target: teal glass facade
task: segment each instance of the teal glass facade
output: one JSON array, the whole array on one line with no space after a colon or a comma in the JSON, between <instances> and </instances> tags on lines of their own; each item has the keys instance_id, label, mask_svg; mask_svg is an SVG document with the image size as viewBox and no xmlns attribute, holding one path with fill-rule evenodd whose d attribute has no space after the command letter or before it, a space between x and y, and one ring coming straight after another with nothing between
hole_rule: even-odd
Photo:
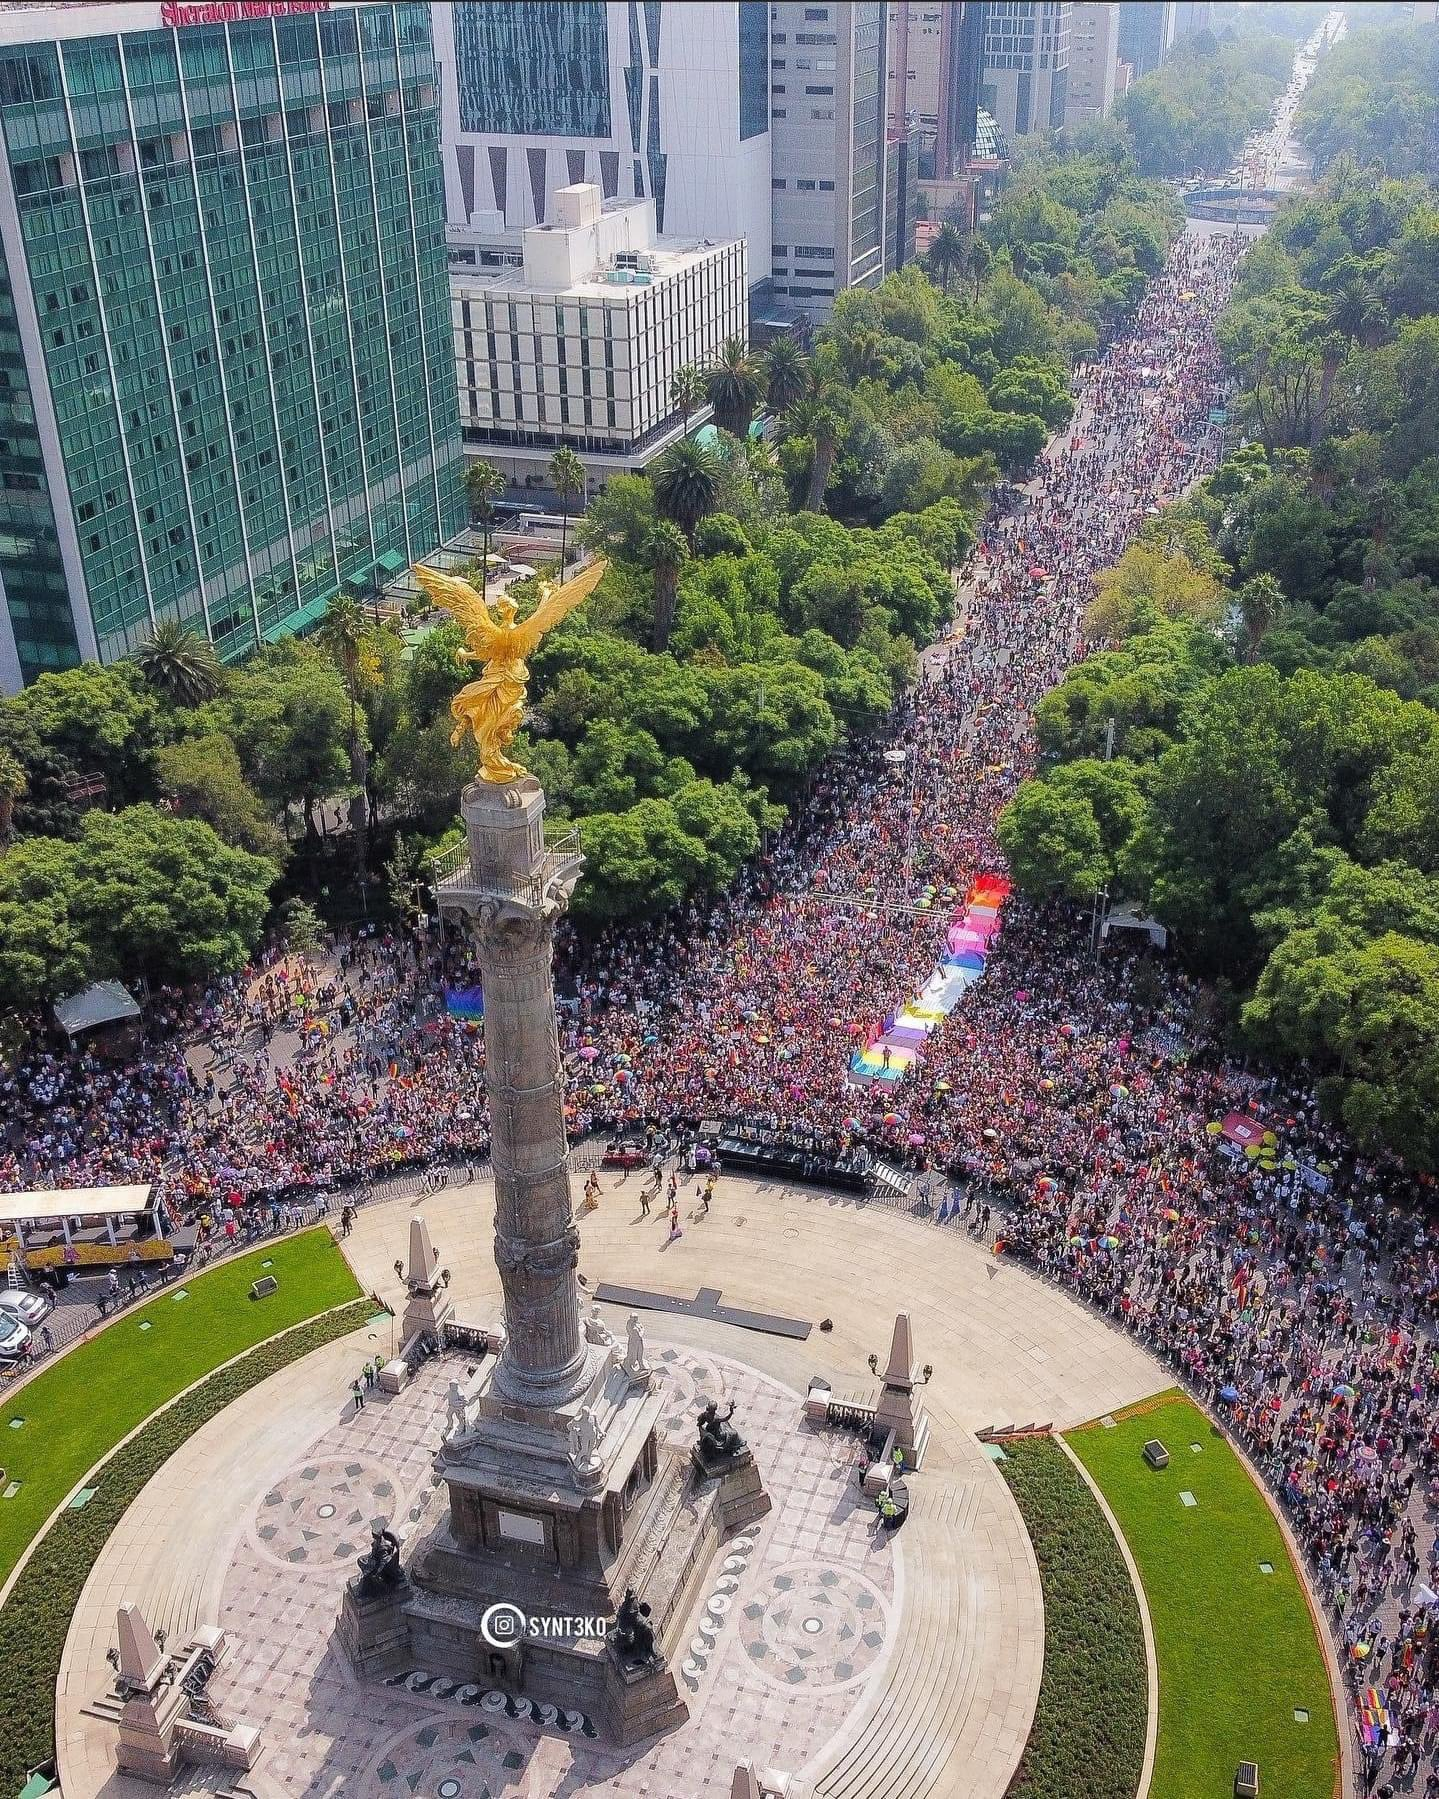
<instances>
[{"instance_id":1,"label":"teal glass facade","mask_svg":"<svg viewBox=\"0 0 1439 1799\"><path fill-rule=\"evenodd\" d=\"M46 478L34 407L7 268L0 258L0 565L21 678L28 682L42 674L75 665L81 658Z\"/></svg>"},{"instance_id":2,"label":"teal glass facade","mask_svg":"<svg viewBox=\"0 0 1439 1799\"><path fill-rule=\"evenodd\" d=\"M67 493L51 497L73 515L74 545L101 659L123 656L163 617L204 629L228 658L315 621L339 589L375 586L461 528L465 517L439 150L438 86L427 5L399 3L0 49L0 119L34 314L29 379L42 360ZM5 538L0 536L0 566L25 667Z\"/></svg>"}]
</instances>

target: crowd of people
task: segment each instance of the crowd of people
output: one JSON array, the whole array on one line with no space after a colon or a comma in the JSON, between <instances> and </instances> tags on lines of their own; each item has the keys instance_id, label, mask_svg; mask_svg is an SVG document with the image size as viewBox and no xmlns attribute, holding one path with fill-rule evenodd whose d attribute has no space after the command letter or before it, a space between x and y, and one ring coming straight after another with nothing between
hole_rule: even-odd
<instances>
[{"instance_id":1,"label":"crowd of people","mask_svg":"<svg viewBox=\"0 0 1439 1799\"><path fill-rule=\"evenodd\" d=\"M923 983L973 880L1002 868L995 821L1035 758L1034 705L1083 651L1079 621L1096 572L1113 563L1151 515L1212 466L1224 374L1212 327L1232 289L1245 241L1216 234L1181 237L1129 329L1078 381L1076 414L1027 483L995 504L959 589L953 632L931 651L884 739L832 758L778 838L725 894L630 931L561 932L557 960L571 1136L727 1116L762 1117L954 1183L945 1209L994 1224L995 1249L1024 1259L1166 1357L1230 1422L1282 1500L1337 1621L1355 1691L1368 1699L1362 1763L1371 1788L1399 1778L1439 1796L1439 1573L1432 1522L1439 1502L1439 1375L1432 1342L1439 1302L1439 1237L1397 1172L1356 1157L1300 1084L1236 1066L1209 1037L1202 992L1149 946L1095 945L1087 918L1010 899L986 969L901 1081L856 1081L851 1058ZM175 1214L205 1221L405 1167L480 1159L487 1149L481 1029L444 1011L445 978L464 979L461 947L372 929L346 940L321 964L282 956L153 1021L145 1053L116 1066L91 1056L39 1055L1 1084L0 1187L158 1182ZM1246 1154L1244 1139L1265 1131L1274 1153Z\"/></svg>"}]
</instances>

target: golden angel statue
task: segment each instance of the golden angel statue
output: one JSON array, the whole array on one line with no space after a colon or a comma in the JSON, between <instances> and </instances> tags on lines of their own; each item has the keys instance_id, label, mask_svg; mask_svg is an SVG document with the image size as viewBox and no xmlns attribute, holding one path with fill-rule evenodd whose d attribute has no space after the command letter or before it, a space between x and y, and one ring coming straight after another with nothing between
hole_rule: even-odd
<instances>
[{"instance_id":1,"label":"golden angel statue","mask_svg":"<svg viewBox=\"0 0 1439 1799\"><path fill-rule=\"evenodd\" d=\"M488 606L484 594L467 581L424 566L415 566L416 580L434 602L451 613L465 632L467 647L458 653L463 661L483 663L481 679L467 684L453 699L451 708L456 724L451 740L457 747L467 732L472 734L481 752L479 779L505 786L528 772L506 753L523 720L529 672L524 658L534 650L543 636L591 593L605 574L608 563L601 557L565 585L542 584L539 602L530 616L518 621L516 602L505 594Z\"/></svg>"}]
</instances>

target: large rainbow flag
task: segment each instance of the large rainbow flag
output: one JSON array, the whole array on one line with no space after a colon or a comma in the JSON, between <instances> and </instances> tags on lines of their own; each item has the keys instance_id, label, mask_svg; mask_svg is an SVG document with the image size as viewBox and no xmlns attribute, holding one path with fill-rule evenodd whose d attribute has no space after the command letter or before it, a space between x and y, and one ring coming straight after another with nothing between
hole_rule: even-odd
<instances>
[{"instance_id":1,"label":"large rainbow flag","mask_svg":"<svg viewBox=\"0 0 1439 1799\"><path fill-rule=\"evenodd\" d=\"M1392 1732L1392 1722L1388 1709L1378 1688L1370 1686L1362 1690L1359 1700L1360 1733L1365 1746L1377 1748L1384 1746L1390 1739Z\"/></svg>"},{"instance_id":2,"label":"large rainbow flag","mask_svg":"<svg viewBox=\"0 0 1439 1799\"><path fill-rule=\"evenodd\" d=\"M946 933L945 952L919 992L883 1025L850 1059L850 1079L860 1082L898 1082L919 1060L927 1035L954 1010L965 990L983 975L990 941L1000 928L1000 910L1012 884L1004 877L992 874L980 877L971 887L964 906L957 911Z\"/></svg>"}]
</instances>

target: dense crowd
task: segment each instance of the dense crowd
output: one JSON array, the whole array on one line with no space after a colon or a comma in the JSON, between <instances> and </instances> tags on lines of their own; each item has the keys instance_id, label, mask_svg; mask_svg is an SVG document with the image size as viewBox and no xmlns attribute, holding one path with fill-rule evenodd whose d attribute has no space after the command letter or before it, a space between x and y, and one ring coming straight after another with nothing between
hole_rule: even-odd
<instances>
[{"instance_id":1,"label":"dense crowd","mask_svg":"<svg viewBox=\"0 0 1439 1799\"><path fill-rule=\"evenodd\" d=\"M1079 619L1096 571L1112 564L1149 516L1211 466L1223 374L1211 326L1231 291L1244 243L1221 235L1181 238L1127 334L1078 379L1075 418L1027 484L996 503L962 583L952 636L933 650L885 740L832 759L774 844L723 897L629 932L561 936L558 961L571 1134L736 1114L772 1118L949 1178L966 1217L996 1218L997 1244L1131 1330L1225 1412L1282 1499L1339 1626L1355 1690L1373 1688L1388 1711L1363 1759L1370 1787L1411 1774L1439 1796L1439 1601L1433 1518L1439 1499L1439 1379L1432 1343L1439 1301L1439 1239L1396 1172L1356 1159L1304 1088L1236 1067L1208 1039L1202 994L1149 947L1094 946L1087 917L1010 902L987 968L902 1082L855 1083L850 1058L930 973L971 881L1003 866L994 836L998 812L1034 760L1033 706L1082 650ZM445 974L463 981L462 949L373 931L347 940L321 965L277 956L207 995L201 1010L161 1006L144 1053L118 1066L89 1056L35 1058L1 1088L0 1186L159 1181L175 1211L193 1217L369 1178L396 1167L477 1159L487 1150L481 1031L443 1010ZM1223 1122L1235 1114L1273 1135L1273 1154L1248 1155Z\"/></svg>"}]
</instances>

